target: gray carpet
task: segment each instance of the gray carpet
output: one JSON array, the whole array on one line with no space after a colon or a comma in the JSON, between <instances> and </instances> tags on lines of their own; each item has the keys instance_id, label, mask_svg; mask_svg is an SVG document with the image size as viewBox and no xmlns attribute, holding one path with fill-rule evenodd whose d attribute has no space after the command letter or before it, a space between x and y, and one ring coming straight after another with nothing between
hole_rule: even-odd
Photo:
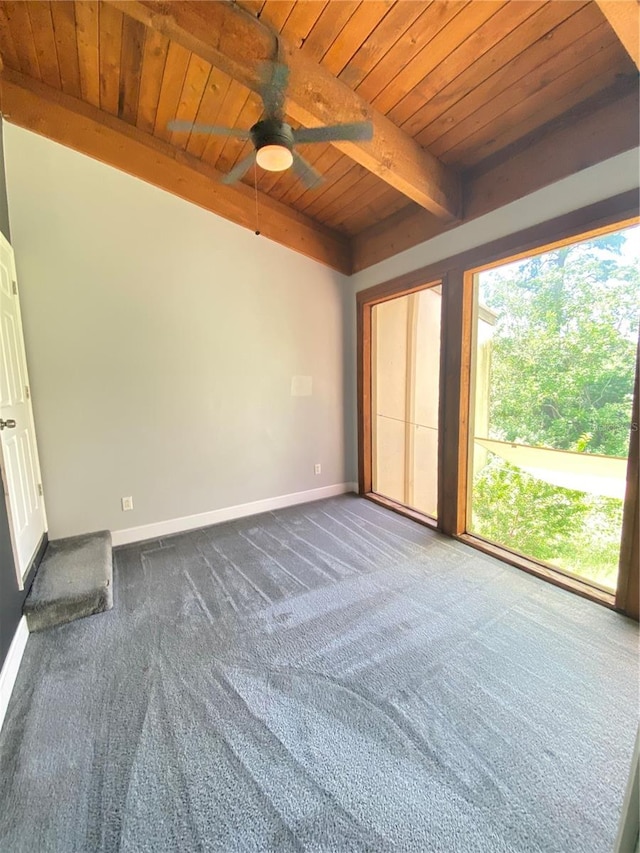
<instances>
[{"instance_id":1,"label":"gray carpet","mask_svg":"<svg viewBox=\"0 0 640 853\"><path fill-rule=\"evenodd\" d=\"M31 636L0 740L0 849L3 853L65 851L433 851L610 852L632 754L637 712L637 625L607 610L557 589L354 496L345 496L116 550L114 610Z\"/></svg>"},{"instance_id":2,"label":"gray carpet","mask_svg":"<svg viewBox=\"0 0 640 853\"><path fill-rule=\"evenodd\" d=\"M24 612L30 632L45 630L55 626L111 609L113 602L112 538L109 531L100 531L94 533L57 540L49 542L30 591L24 605Z\"/></svg>"}]
</instances>

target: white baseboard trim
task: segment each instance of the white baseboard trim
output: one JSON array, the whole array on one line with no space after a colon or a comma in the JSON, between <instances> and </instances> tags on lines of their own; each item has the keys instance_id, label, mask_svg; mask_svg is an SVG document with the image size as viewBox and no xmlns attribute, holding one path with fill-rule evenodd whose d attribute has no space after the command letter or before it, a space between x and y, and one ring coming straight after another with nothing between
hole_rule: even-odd
<instances>
[{"instance_id":1,"label":"white baseboard trim","mask_svg":"<svg viewBox=\"0 0 640 853\"><path fill-rule=\"evenodd\" d=\"M0 673L0 731L3 724L9 702L17 676L24 651L29 635L26 618L22 616L15 633Z\"/></svg>"},{"instance_id":2,"label":"white baseboard trim","mask_svg":"<svg viewBox=\"0 0 640 853\"><path fill-rule=\"evenodd\" d=\"M311 490L264 499L239 505L222 508L198 514L111 532L113 547L161 537L260 513L330 497L358 490L355 482L331 485Z\"/></svg>"}]
</instances>

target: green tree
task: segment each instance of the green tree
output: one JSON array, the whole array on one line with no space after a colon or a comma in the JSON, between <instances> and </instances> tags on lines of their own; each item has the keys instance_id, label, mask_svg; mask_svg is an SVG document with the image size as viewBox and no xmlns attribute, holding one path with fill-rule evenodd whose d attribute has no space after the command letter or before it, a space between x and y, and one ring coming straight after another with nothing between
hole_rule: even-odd
<instances>
[{"instance_id":1,"label":"green tree","mask_svg":"<svg viewBox=\"0 0 640 853\"><path fill-rule=\"evenodd\" d=\"M578 448L581 437L584 451L619 456L627 454L640 298L640 273L637 266L620 264L619 253L624 243L623 235L617 234L562 248L482 276L479 300L498 313L492 345L492 374L490 392L490 421L492 438L569 450Z\"/></svg>"},{"instance_id":2,"label":"green tree","mask_svg":"<svg viewBox=\"0 0 640 853\"><path fill-rule=\"evenodd\" d=\"M481 275L479 301L497 313L492 340L489 410L489 434L492 438L544 447L625 457L628 449L640 296L640 269L622 258L627 238L637 239L637 231L613 234L558 249ZM616 574L623 501L594 496L549 485L490 455L488 464L477 474L473 491L473 529L482 536L539 559L612 585Z\"/></svg>"},{"instance_id":3,"label":"green tree","mask_svg":"<svg viewBox=\"0 0 640 853\"><path fill-rule=\"evenodd\" d=\"M576 536L581 530L589 510L583 493L559 488L538 479L493 455L475 483L474 494L475 522L480 526L485 537L527 555L548 561L557 556L567 535Z\"/></svg>"}]
</instances>

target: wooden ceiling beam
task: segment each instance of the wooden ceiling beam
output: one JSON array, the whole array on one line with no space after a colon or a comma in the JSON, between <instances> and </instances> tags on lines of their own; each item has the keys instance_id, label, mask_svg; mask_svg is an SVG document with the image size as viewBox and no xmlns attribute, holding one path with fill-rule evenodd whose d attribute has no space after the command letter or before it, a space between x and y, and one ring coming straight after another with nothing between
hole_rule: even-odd
<instances>
[{"instance_id":1,"label":"wooden ceiling beam","mask_svg":"<svg viewBox=\"0 0 640 853\"><path fill-rule=\"evenodd\" d=\"M637 91L633 90L608 102L602 96L598 108L578 114L572 113L529 136L511 149L504 160L492 158L482 171L469 174L465 186L465 222L475 219L603 160L637 147L639 140ZM353 238L353 270L359 271L449 230L456 225L443 223L414 205L409 205L384 221L369 227Z\"/></svg>"},{"instance_id":2,"label":"wooden ceiling beam","mask_svg":"<svg viewBox=\"0 0 640 853\"><path fill-rule=\"evenodd\" d=\"M335 142L335 147L415 202L442 220L453 221L460 219L462 194L459 175L428 152L330 72L281 38L243 9L230 2L185 2L181 0L165 3L148 0L109 0L120 10L185 47L254 91L259 91L261 62L276 59L288 65L290 73L286 107L287 115L307 127L370 119L374 130L372 142Z\"/></svg>"},{"instance_id":3,"label":"wooden ceiling beam","mask_svg":"<svg viewBox=\"0 0 640 853\"><path fill-rule=\"evenodd\" d=\"M619 40L639 70L640 70L640 0L596 0L598 6Z\"/></svg>"},{"instance_id":4,"label":"wooden ceiling beam","mask_svg":"<svg viewBox=\"0 0 640 853\"><path fill-rule=\"evenodd\" d=\"M213 167L97 108L5 67L2 71L2 108L5 120L44 136L139 178L251 230L256 229L256 211L254 190L245 185L226 186L220 182L221 174ZM348 275L351 270L349 239L259 192L260 234Z\"/></svg>"}]
</instances>

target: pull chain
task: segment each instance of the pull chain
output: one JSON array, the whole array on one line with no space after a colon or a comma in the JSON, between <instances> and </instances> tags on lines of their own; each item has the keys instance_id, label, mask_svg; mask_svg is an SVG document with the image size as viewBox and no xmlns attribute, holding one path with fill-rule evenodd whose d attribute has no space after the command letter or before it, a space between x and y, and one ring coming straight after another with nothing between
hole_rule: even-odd
<instances>
[{"instance_id":1,"label":"pull chain","mask_svg":"<svg viewBox=\"0 0 640 853\"><path fill-rule=\"evenodd\" d=\"M259 223L259 214L258 201L257 178L257 164L254 164L254 180L255 202L256 228L255 232L256 236L260 236Z\"/></svg>"}]
</instances>

